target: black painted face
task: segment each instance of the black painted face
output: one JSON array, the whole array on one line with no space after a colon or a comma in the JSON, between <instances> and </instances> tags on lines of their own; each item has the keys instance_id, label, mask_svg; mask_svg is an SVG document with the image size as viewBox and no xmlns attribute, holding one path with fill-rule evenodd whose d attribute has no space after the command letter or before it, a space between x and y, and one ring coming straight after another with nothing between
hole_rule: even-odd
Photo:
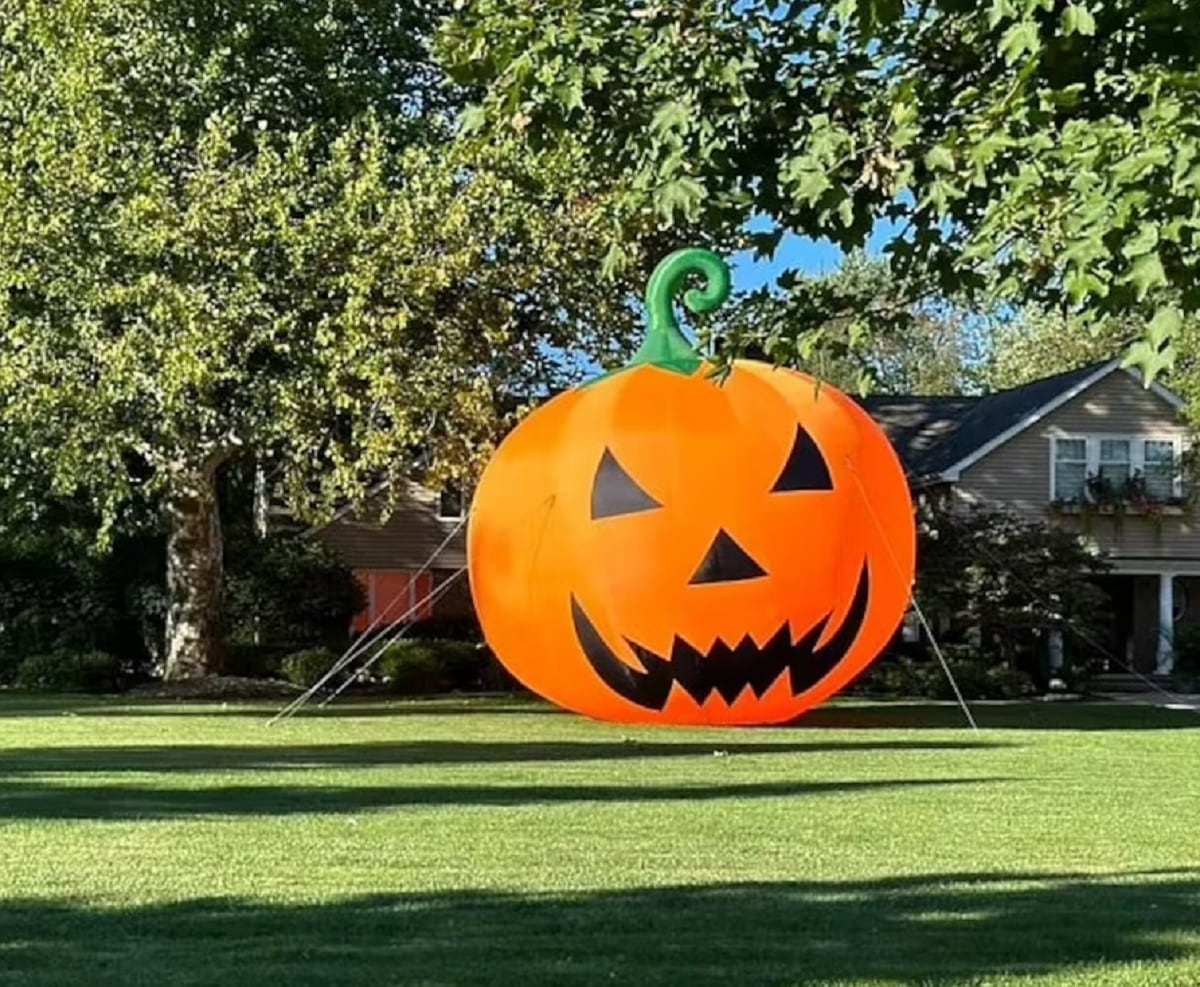
<instances>
[{"instance_id":1,"label":"black painted face","mask_svg":"<svg viewBox=\"0 0 1200 987\"><path fill-rule=\"evenodd\" d=\"M663 657L632 641L627 641L646 671L641 672L621 660L607 645L574 596L571 601L574 627L582 649L593 670L615 693L644 708L660 711L665 707L672 685L678 684L701 706L715 690L730 704L748 687L760 699L785 671L789 672L791 693L796 697L816 685L841 662L857 637L865 619L869 598L869 572L864 562L850 610L838 631L821 647L816 647L833 615L828 615L793 644L791 626L785 622L761 648L747 635L733 648L719 639L705 652L700 652L677 634L669 657Z\"/></svg>"},{"instance_id":2,"label":"black painted face","mask_svg":"<svg viewBox=\"0 0 1200 987\"><path fill-rule=\"evenodd\" d=\"M571 598L573 624L579 644L593 670L608 687L631 703L659 712L666 706L672 686L677 684L701 705L716 691L730 705L748 687L760 699L786 671L794 697L814 687L841 662L858 636L866 616L870 594L868 566L864 560L851 606L839 630L822 647L817 647L833 615L829 613L796 641L787 621L760 647L747 635L735 646L718 640L704 653L677 634L667 658L626 638L645 671L640 671L619 658L605 641L574 594ZM660 509L664 506L625 471L610 450L605 449L593 481L590 516L596 521ZM690 580L690 586L770 578L768 572L725 530L720 528ZM818 446L803 427L798 426L791 452L769 494L833 492L829 468Z\"/></svg>"}]
</instances>

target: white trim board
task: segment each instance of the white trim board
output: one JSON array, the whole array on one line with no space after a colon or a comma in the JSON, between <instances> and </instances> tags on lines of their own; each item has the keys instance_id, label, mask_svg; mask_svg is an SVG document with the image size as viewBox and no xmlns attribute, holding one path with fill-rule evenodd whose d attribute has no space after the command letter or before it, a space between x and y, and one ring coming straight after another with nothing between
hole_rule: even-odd
<instances>
[{"instance_id":1,"label":"white trim board","mask_svg":"<svg viewBox=\"0 0 1200 987\"><path fill-rule=\"evenodd\" d=\"M997 448L1025 431L1117 370L1122 370L1141 382L1138 373L1132 368L1122 367L1120 359L1113 359L1015 424L942 471L941 478L949 482L960 481L962 472L989 454ZM1184 406L1184 400L1157 382L1148 388L1177 411Z\"/></svg>"},{"instance_id":2,"label":"white trim board","mask_svg":"<svg viewBox=\"0 0 1200 987\"><path fill-rule=\"evenodd\" d=\"M1148 389L1177 411L1183 409L1186 405L1184 399L1155 380ZM1135 379L1141 386L1145 386L1144 381L1138 371L1131 367L1120 368Z\"/></svg>"},{"instance_id":3,"label":"white trim board","mask_svg":"<svg viewBox=\"0 0 1200 987\"><path fill-rule=\"evenodd\" d=\"M1140 561L1132 568L1121 567L1119 558L1112 558L1115 567L1102 575L1109 577L1157 577L1168 575L1180 579L1200 579L1200 562L1194 563L1192 568L1185 567L1180 568L1177 561L1172 560L1172 565L1162 568L1154 568Z\"/></svg>"}]
</instances>

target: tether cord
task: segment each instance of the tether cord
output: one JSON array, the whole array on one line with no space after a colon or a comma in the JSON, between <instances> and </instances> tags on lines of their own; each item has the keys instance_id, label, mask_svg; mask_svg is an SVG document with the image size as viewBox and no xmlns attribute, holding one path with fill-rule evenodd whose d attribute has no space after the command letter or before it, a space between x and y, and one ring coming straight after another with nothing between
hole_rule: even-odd
<instances>
[{"instance_id":1,"label":"tether cord","mask_svg":"<svg viewBox=\"0 0 1200 987\"><path fill-rule=\"evenodd\" d=\"M936 656L972 731L978 732L979 728L971 710L960 689L929 623L915 596L914 587L910 582L908 589L909 600L917 616L929 639ZM894 551L887 532L874 509L866 490L852 460L847 455L846 463L855 479L863 502L866 506L881 537L888 555L900 578L904 578L904 572Z\"/></svg>"},{"instance_id":2,"label":"tether cord","mask_svg":"<svg viewBox=\"0 0 1200 987\"><path fill-rule=\"evenodd\" d=\"M372 639L371 633L383 620L400 599L399 593L380 613L363 633L319 680L275 714L267 724L272 725L282 719L289 718L310 701L333 678L363 653L368 650L386 636L387 630L382 631ZM467 511L452 529L411 579L416 579L429 570L435 560L467 523L471 511ZM396 622L400 623L426 605L432 592L399 616Z\"/></svg>"},{"instance_id":3,"label":"tether cord","mask_svg":"<svg viewBox=\"0 0 1200 987\"><path fill-rule=\"evenodd\" d=\"M412 625L403 623L442 596L467 569L464 565L439 586L433 589L397 618L393 625L383 630L372 640L363 643L363 637L355 642L314 685L275 714L268 722L268 726L293 716L336 676L358 657L378 645L382 646L364 667L351 674L347 680L323 706L336 697L365 670L374 664L390 644L401 638ZM455 536L466 524L474 510L473 504L421 567L413 578L427 572ZM557 495L551 494L526 514L517 519L514 524L523 523L539 511L554 503ZM382 613L371 626L378 624ZM384 613L392 608L389 604Z\"/></svg>"},{"instance_id":4,"label":"tether cord","mask_svg":"<svg viewBox=\"0 0 1200 987\"><path fill-rule=\"evenodd\" d=\"M448 584L459 577L465 570L465 565L453 574L447 581L433 589L414 602L410 608L400 615L392 625L378 635L369 647L357 653L360 657L373 649L377 649L367 664L349 672L347 678L335 693L321 702L322 707L342 691L345 685L355 680L381 654L405 635L415 622L410 619L427 606L431 606L444 595Z\"/></svg>"},{"instance_id":5,"label":"tether cord","mask_svg":"<svg viewBox=\"0 0 1200 987\"><path fill-rule=\"evenodd\" d=\"M410 622L405 624L398 624L399 630L362 665L348 675L342 684L319 704L319 708L324 708L340 696L355 681L367 673L374 665L395 644L402 640L414 624ZM438 588L427 596L426 605L433 606L467 570L463 566L446 579Z\"/></svg>"}]
</instances>

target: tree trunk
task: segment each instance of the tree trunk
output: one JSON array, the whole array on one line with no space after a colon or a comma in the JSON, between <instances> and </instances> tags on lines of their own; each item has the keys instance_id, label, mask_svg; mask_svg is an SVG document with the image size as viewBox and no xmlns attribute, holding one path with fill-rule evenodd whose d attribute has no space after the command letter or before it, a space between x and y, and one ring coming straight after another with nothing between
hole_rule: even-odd
<instances>
[{"instance_id":1,"label":"tree trunk","mask_svg":"<svg viewBox=\"0 0 1200 987\"><path fill-rule=\"evenodd\" d=\"M166 625L166 656L164 676L165 680L177 680L215 674L220 670L223 581L223 546L217 497L216 470L214 466L183 478L167 499L169 528L167 548L167 579L168 605Z\"/></svg>"},{"instance_id":2,"label":"tree trunk","mask_svg":"<svg viewBox=\"0 0 1200 987\"><path fill-rule=\"evenodd\" d=\"M267 488L266 471L261 458L255 457L253 504L254 528L256 536L259 540L265 540L268 535L268 521L269 497ZM261 624L257 611L252 619L253 633L253 641L255 645L260 645L262 641Z\"/></svg>"}]
</instances>

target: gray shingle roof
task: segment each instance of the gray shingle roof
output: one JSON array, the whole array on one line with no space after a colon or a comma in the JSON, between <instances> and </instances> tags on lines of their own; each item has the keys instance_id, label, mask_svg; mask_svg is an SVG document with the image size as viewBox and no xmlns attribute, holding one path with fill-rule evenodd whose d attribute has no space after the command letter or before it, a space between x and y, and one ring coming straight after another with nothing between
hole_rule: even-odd
<instances>
[{"instance_id":1,"label":"gray shingle roof","mask_svg":"<svg viewBox=\"0 0 1200 987\"><path fill-rule=\"evenodd\" d=\"M862 404L889 436L910 475L917 478L933 476L939 474L1072 389L1105 366L1109 360L1029 383L1023 386L978 397L944 396L872 395L862 400Z\"/></svg>"}]
</instances>

